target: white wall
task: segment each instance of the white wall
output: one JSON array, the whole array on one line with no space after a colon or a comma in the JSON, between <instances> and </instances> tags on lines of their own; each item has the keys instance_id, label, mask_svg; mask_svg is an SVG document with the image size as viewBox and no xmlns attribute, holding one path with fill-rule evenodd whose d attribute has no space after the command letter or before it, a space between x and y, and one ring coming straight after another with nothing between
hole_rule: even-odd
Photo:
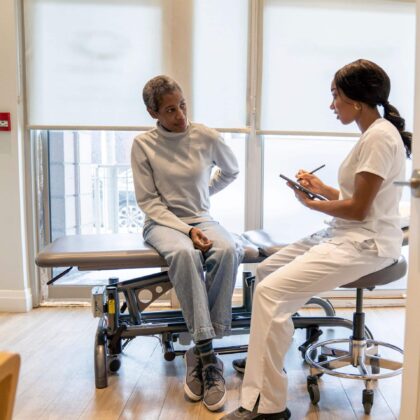
<instances>
[{"instance_id":1,"label":"white wall","mask_svg":"<svg viewBox=\"0 0 420 420\"><path fill-rule=\"evenodd\" d=\"M24 215L24 183L23 128L21 113L22 108L19 88L18 65L18 50L16 0L1 0L0 5L0 112L11 112L12 132L0 132L0 311L11 311L16 312L27 311L32 308L32 299L29 282L26 246L27 242Z\"/></svg>"}]
</instances>

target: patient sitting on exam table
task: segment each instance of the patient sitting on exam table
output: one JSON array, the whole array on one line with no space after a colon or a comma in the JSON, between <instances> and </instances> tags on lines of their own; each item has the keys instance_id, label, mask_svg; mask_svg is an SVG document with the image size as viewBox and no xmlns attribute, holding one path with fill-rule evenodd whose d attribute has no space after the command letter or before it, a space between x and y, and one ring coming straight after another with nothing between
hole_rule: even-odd
<instances>
[{"instance_id":1,"label":"patient sitting on exam table","mask_svg":"<svg viewBox=\"0 0 420 420\"><path fill-rule=\"evenodd\" d=\"M155 128L136 137L133 142L131 159L136 197L139 206L146 216L143 232L144 239L164 257L169 267L169 277L179 299L185 321L195 345L185 353L186 375L184 392L193 401L201 400L209 410L214 411L222 407L226 399L226 393L222 362L214 353L212 339L229 334L231 326L231 301L238 267L244 253L228 232L210 216L210 196L220 191L234 181L239 172L237 161L233 153L217 132L203 125L190 122L187 117L187 107L181 87L176 81L166 76L157 76L146 83L143 90L143 99L148 112L157 122Z\"/></svg>"}]
</instances>

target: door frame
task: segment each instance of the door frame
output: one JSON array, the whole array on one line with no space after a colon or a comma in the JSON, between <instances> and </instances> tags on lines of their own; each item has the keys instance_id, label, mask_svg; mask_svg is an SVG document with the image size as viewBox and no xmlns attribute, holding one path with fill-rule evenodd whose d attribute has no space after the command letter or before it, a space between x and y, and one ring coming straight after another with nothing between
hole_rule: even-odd
<instances>
[{"instance_id":1,"label":"door frame","mask_svg":"<svg viewBox=\"0 0 420 420\"><path fill-rule=\"evenodd\" d=\"M419 304L420 298L420 260L419 256L420 250L420 198L411 200L409 264L406 315L404 353L404 366L402 382L402 395L400 415L400 420L420 420L420 329L418 325L420 314L420 308ZM413 168L420 168L420 42L417 42L416 49L416 58L414 116L413 151L412 157L413 161ZM420 34L420 0L416 0L416 38L418 41Z\"/></svg>"}]
</instances>

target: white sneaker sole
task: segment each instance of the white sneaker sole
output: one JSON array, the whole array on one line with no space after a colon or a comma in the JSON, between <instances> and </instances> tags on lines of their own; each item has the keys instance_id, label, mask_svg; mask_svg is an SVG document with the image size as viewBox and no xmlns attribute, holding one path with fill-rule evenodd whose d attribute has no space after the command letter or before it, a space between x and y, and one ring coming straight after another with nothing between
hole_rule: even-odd
<instances>
[{"instance_id":1,"label":"white sneaker sole","mask_svg":"<svg viewBox=\"0 0 420 420\"><path fill-rule=\"evenodd\" d=\"M227 398L227 393L226 390L221 400L215 404L211 405L208 405L203 399L203 403L209 411L216 411L222 407L225 403Z\"/></svg>"},{"instance_id":2,"label":"white sneaker sole","mask_svg":"<svg viewBox=\"0 0 420 420\"><path fill-rule=\"evenodd\" d=\"M192 392L186 383L185 381L184 384L184 391L188 398L193 401L199 401L204 397L201 395L197 395Z\"/></svg>"}]
</instances>

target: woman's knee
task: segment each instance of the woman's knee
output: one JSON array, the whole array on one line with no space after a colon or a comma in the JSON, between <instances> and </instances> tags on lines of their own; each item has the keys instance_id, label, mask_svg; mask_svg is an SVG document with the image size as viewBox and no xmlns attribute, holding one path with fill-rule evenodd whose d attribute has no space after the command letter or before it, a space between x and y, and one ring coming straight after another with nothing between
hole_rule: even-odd
<instances>
[{"instance_id":1,"label":"woman's knee","mask_svg":"<svg viewBox=\"0 0 420 420\"><path fill-rule=\"evenodd\" d=\"M230 262L228 261L236 262L238 258L238 252L234 243L226 242L222 242L224 243L218 244L214 247L213 257L218 261Z\"/></svg>"},{"instance_id":2,"label":"woman's knee","mask_svg":"<svg viewBox=\"0 0 420 420\"><path fill-rule=\"evenodd\" d=\"M256 279L257 283L260 283L268 274L268 272L266 260L264 260L257 265L256 270Z\"/></svg>"},{"instance_id":3,"label":"woman's knee","mask_svg":"<svg viewBox=\"0 0 420 420\"><path fill-rule=\"evenodd\" d=\"M254 299L260 300L258 299L263 299L268 296L270 296L270 291L263 282L258 282L260 283L257 283L254 289Z\"/></svg>"},{"instance_id":4,"label":"woman's knee","mask_svg":"<svg viewBox=\"0 0 420 420\"><path fill-rule=\"evenodd\" d=\"M168 264L183 264L184 266L192 264L197 265L202 265L201 254L199 250L192 248L181 248L170 252Z\"/></svg>"}]
</instances>

